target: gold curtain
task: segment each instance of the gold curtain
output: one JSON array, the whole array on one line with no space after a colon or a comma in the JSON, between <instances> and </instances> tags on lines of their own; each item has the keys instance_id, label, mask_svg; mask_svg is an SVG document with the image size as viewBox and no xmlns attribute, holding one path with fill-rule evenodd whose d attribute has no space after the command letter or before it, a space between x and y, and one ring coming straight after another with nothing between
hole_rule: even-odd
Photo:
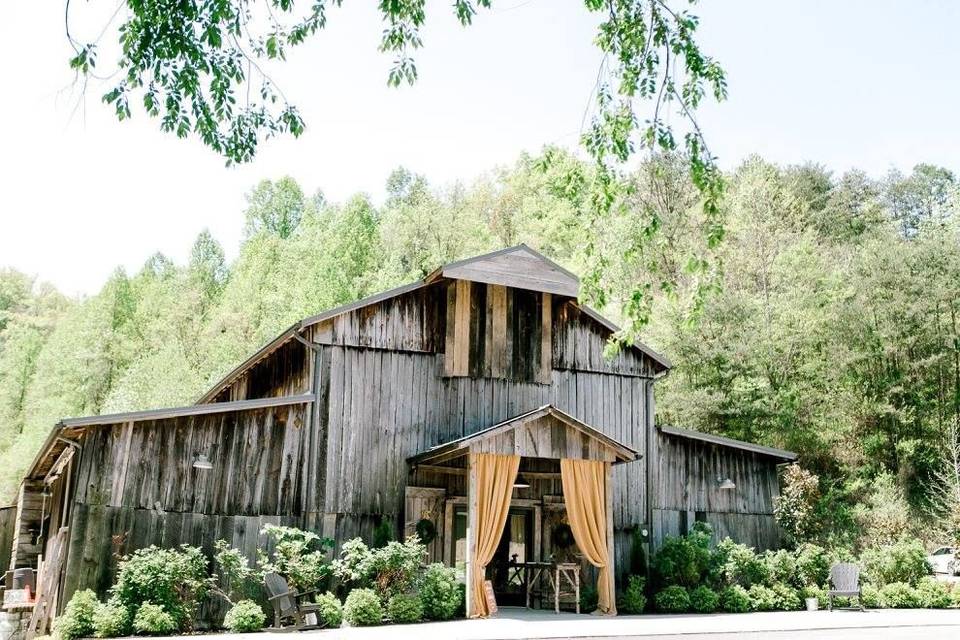
<instances>
[{"instance_id":1,"label":"gold curtain","mask_svg":"<svg viewBox=\"0 0 960 640\"><path fill-rule=\"evenodd\" d=\"M590 563L599 569L598 582L598 612L609 615L616 615L613 566L608 549L607 528L607 497L606 462L594 460L561 459L561 479L567 514L576 544Z\"/></svg>"},{"instance_id":2,"label":"gold curtain","mask_svg":"<svg viewBox=\"0 0 960 640\"><path fill-rule=\"evenodd\" d=\"M520 463L520 455L484 454L469 454L469 464L476 469L476 484L474 488L477 502L477 516L475 538L476 542L472 562L471 585L472 613L473 617L486 617L489 613L483 589L486 567L492 558L499 543L509 511L513 487Z\"/></svg>"}]
</instances>

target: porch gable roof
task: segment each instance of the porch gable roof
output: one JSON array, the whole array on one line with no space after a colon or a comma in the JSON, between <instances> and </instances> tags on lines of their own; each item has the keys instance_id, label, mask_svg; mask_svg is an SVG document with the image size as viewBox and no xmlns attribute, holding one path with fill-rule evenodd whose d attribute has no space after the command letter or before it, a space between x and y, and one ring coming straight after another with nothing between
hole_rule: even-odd
<instances>
[{"instance_id":1,"label":"porch gable roof","mask_svg":"<svg viewBox=\"0 0 960 640\"><path fill-rule=\"evenodd\" d=\"M616 463L633 461L641 457L638 452L552 405L547 404L490 426L472 434L438 445L407 458L407 463L413 466L442 462L465 455L473 451L500 452L504 446L525 457L553 458L558 459L562 457L600 459ZM560 438L552 427L555 423L577 434L579 438L571 438L564 434Z\"/></svg>"}]
</instances>

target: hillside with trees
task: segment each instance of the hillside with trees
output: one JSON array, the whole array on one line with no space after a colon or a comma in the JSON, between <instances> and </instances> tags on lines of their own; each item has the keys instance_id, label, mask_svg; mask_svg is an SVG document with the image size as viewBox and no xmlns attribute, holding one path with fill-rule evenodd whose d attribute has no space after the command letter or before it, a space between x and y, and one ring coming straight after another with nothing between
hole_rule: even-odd
<instances>
[{"instance_id":1,"label":"hillside with trees","mask_svg":"<svg viewBox=\"0 0 960 640\"><path fill-rule=\"evenodd\" d=\"M615 320L649 307L648 322L632 326L641 339L670 357L676 367L658 386L658 421L795 450L809 474L792 473L787 480L797 531L826 543L857 547L910 532L932 540L955 534L960 520L960 188L949 170L927 165L875 179L855 170L836 176L815 165L781 167L753 157L729 174L723 199L724 241L711 248L701 196L682 157L663 157L641 165L618 190L618 203L601 217L590 215L594 166L554 148L464 185L433 186L423 177L400 168L387 178L385 202L377 203L362 193L336 204L286 178L261 182L249 192L244 241L236 260L228 264L216 239L206 232L197 237L186 265L154 254L137 273L115 272L97 295L73 300L13 269L0 270L0 502L12 502L18 479L57 420L62 417L189 404L223 374L294 321L342 303L422 277L441 263L524 241L574 271L586 274L584 293Z\"/></svg>"}]
</instances>

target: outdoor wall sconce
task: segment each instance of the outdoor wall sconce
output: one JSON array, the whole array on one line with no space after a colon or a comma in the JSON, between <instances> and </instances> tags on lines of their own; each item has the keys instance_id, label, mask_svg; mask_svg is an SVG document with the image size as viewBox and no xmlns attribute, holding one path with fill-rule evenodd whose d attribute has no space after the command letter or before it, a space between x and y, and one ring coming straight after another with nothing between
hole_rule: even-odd
<instances>
[{"instance_id":1,"label":"outdoor wall sconce","mask_svg":"<svg viewBox=\"0 0 960 640\"><path fill-rule=\"evenodd\" d=\"M718 489L723 490L731 490L736 487L735 483L729 478L724 478L721 476L719 476L715 479L718 485Z\"/></svg>"},{"instance_id":2,"label":"outdoor wall sconce","mask_svg":"<svg viewBox=\"0 0 960 640\"><path fill-rule=\"evenodd\" d=\"M513 485L513 489L525 488L529 488L530 486L529 482L525 481L522 475L518 473L517 477Z\"/></svg>"},{"instance_id":3,"label":"outdoor wall sconce","mask_svg":"<svg viewBox=\"0 0 960 640\"><path fill-rule=\"evenodd\" d=\"M196 469L201 470L211 470L213 466L211 462L205 454L197 454L195 458L192 466Z\"/></svg>"}]
</instances>

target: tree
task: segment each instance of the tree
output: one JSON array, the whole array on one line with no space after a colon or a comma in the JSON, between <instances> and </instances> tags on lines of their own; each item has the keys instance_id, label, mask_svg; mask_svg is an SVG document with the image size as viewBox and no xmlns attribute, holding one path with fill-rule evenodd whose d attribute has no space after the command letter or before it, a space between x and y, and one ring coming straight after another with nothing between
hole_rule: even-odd
<instances>
[{"instance_id":1,"label":"tree","mask_svg":"<svg viewBox=\"0 0 960 640\"><path fill-rule=\"evenodd\" d=\"M264 231L285 238L289 237L300 224L306 207L306 201L303 193L297 182L288 176L277 181L263 180L247 195L246 230L248 236Z\"/></svg>"},{"instance_id":2,"label":"tree","mask_svg":"<svg viewBox=\"0 0 960 640\"><path fill-rule=\"evenodd\" d=\"M190 259L188 269L191 277L196 283L205 301L213 300L219 295L226 281L228 273L224 252L221 246L208 230L204 229L198 236L191 250Z\"/></svg>"},{"instance_id":3,"label":"tree","mask_svg":"<svg viewBox=\"0 0 960 640\"><path fill-rule=\"evenodd\" d=\"M888 205L895 221L900 225L901 233L906 237L913 237L923 223L931 221L937 221L942 218L943 212L956 188L955 175L947 169L928 164L917 164L908 177L896 170L891 171L887 178L886 192Z\"/></svg>"},{"instance_id":4,"label":"tree","mask_svg":"<svg viewBox=\"0 0 960 640\"><path fill-rule=\"evenodd\" d=\"M774 514L777 522L787 535L788 539L794 546L809 541L814 531L814 516L816 503L819 496L819 478L797 464L787 465L783 472L781 495L774 500Z\"/></svg>"},{"instance_id":5,"label":"tree","mask_svg":"<svg viewBox=\"0 0 960 640\"><path fill-rule=\"evenodd\" d=\"M132 117L134 103L141 102L145 113L160 120L161 129L183 138L195 136L232 164L252 161L262 140L282 133L299 136L306 126L297 109L270 76L270 67L282 63L289 51L314 37L328 25L327 9L341 5L341 0L315 0L306 9L292 0L228 0L192 2L173 0L126 0L92 41L72 32L71 1L66 0L66 36L74 51L69 65L86 81L99 80L107 85L102 100L112 106L120 120ZM724 235L720 200L724 181L696 119L696 110L708 94L718 101L726 99L726 78L720 64L702 51L695 39L699 18L684 8L697 0L583 0L587 11L602 16L595 42L604 55L593 92L596 106L580 141L597 164L588 193L577 198L589 203L590 232L603 228L615 209L625 206L624 166L637 150L671 153L683 149L692 183L700 193L707 224L702 225L709 251L715 249ZM420 31L426 20L426 0L381 0L379 7L384 26L379 50L394 57L387 81L389 85L413 84L418 76L413 54L422 45ZM617 341L631 343L648 322L652 293L645 283L634 288L624 309L626 324ZM596 233L587 236L586 297L603 306L606 292L599 287L600 273L608 262ZM115 30L121 44L116 73L107 78L97 77L98 39ZM491 8L492 0L453 0L454 13L463 27L471 24L478 10ZM707 272L711 263L709 253L689 263L689 269ZM712 286L707 277L696 295L697 308ZM676 113L686 130L676 135L669 114ZM654 237L659 226L651 220L646 237ZM289 226L269 227L285 234Z\"/></svg>"}]
</instances>

